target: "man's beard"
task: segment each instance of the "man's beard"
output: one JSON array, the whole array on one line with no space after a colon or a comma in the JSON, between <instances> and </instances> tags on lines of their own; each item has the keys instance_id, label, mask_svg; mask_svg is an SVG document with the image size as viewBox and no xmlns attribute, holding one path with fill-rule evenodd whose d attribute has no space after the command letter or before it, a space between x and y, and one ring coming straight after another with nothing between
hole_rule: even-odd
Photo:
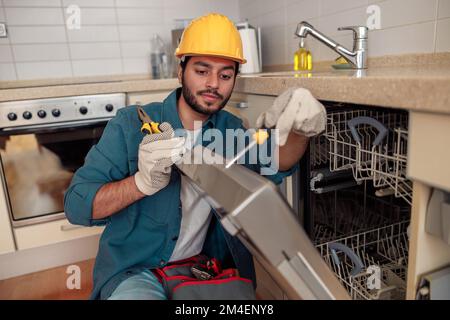
<instances>
[{"instance_id":1,"label":"man's beard","mask_svg":"<svg viewBox=\"0 0 450 320\"><path fill-rule=\"evenodd\" d=\"M225 107L231 96L231 93L225 100L217 91L211 90L206 90L198 91L196 95L200 95L206 93L215 95L221 99L224 99L220 105L218 110L213 110L206 108L199 104L195 96L190 89L186 86L184 81L184 77L182 77L182 92L184 99L189 106L195 111L202 114L206 115L210 115L214 114L218 112ZM213 105L207 103L208 106Z\"/></svg>"}]
</instances>

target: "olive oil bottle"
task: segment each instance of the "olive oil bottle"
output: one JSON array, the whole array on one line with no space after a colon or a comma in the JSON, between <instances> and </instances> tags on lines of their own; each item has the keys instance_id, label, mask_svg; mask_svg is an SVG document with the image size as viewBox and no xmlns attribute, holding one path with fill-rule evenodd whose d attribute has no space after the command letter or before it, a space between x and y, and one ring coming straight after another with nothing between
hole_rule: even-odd
<instances>
[{"instance_id":1,"label":"olive oil bottle","mask_svg":"<svg viewBox=\"0 0 450 320\"><path fill-rule=\"evenodd\" d=\"M302 37L301 40L299 44L299 49L295 52L294 57L294 70L297 71L311 71L312 69L312 56L310 52L307 48L305 48L304 40Z\"/></svg>"}]
</instances>

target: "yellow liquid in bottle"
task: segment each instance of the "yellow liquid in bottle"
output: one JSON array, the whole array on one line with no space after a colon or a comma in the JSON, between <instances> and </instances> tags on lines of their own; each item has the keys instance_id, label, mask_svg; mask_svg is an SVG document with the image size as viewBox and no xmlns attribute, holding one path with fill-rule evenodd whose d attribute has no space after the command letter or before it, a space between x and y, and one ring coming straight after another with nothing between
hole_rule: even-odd
<instances>
[{"instance_id":1,"label":"yellow liquid in bottle","mask_svg":"<svg viewBox=\"0 0 450 320\"><path fill-rule=\"evenodd\" d=\"M295 52L294 57L294 70L297 71L308 71L312 70L312 56L309 50L307 50L304 48L300 48Z\"/></svg>"}]
</instances>

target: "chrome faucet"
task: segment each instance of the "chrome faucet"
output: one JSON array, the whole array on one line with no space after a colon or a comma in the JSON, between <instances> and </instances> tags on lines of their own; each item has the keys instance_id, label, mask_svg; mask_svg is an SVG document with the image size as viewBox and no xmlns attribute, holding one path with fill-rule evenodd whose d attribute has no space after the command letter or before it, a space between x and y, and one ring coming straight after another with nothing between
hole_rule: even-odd
<instances>
[{"instance_id":1,"label":"chrome faucet","mask_svg":"<svg viewBox=\"0 0 450 320\"><path fill-rule=\"evenodd\" d=\"M347 49L329 38L317 30L310 24L308 22L302 21L297 26L295 34L303 40L309 34L317 39L326 45L346 59L351 64L354 69L367 69L367 52L368 32L368 28L364 26L356 26L342 27L338 28L339 31L344 30L352 30L354 34L353 52Z\"/></svg>"}]
</instances>

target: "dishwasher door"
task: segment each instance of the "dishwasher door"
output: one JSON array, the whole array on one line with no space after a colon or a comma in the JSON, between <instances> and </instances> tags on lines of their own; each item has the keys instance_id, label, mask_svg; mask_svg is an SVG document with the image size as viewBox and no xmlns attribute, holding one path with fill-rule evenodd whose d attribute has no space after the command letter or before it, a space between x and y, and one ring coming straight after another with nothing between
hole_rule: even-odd
<instances>
[{"instance_id":1,"label":"dishwasher door","mask_svg":"<svg viewBox=\"0 0 450 320\"><path fill-rule=\"evenodd\" d=\"M249 250L264 266L290 299L349 299L349 295L322 258L295 217L295 214L273 183L241 165L234 165L227 167L221 164L196 164L182 163L177 166L180 172L189 179L199 192L221 216L221 222L224 228L232 235L238 237Z\"/></svg>"}]
</instances>

